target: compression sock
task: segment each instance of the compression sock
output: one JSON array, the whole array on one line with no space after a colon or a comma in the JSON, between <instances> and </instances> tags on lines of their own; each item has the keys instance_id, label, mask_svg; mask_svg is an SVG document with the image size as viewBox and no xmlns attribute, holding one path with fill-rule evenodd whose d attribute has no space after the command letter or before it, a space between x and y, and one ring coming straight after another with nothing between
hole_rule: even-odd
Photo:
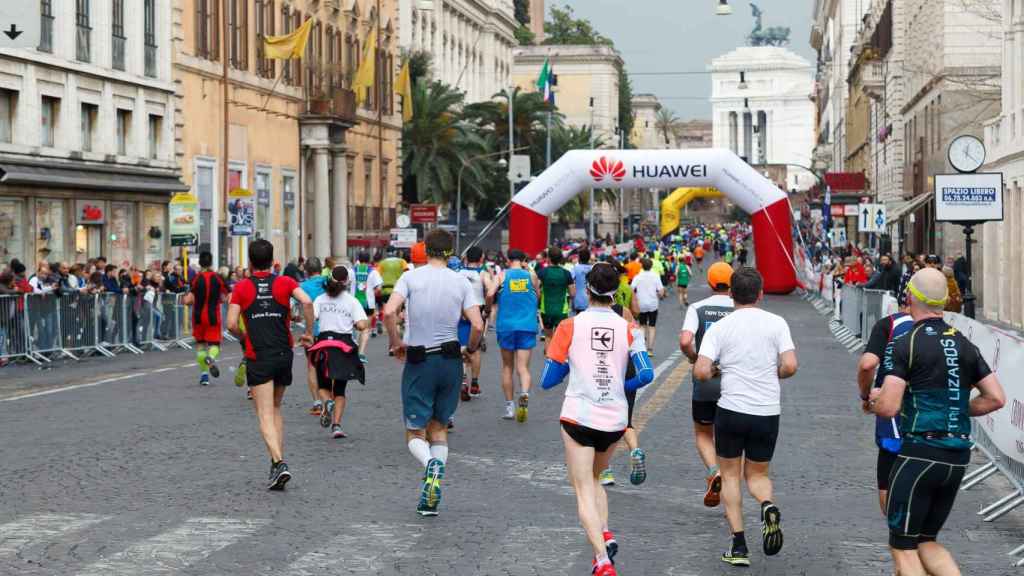
<instances>
[{"instance_id":1,"label":"compression sock","mask_svg":"<svg viewBox=\"0 0 1024 576\"><path fill-rule=\"evenodd\" d=\"M208 367L206 361L208 354L207 350L205 348L197 349L196 358L198 367L201 374L208 372Z\"/></svg>"},{"instance_id":2,"label":"compression sock","mask_svg":"<svg viewBox=\"0 0 1024 576\"><path fill-rule=\"evenodd\" d=\"M732 549L735 551L747 551L747 546L744 531L741 531L733 533L733 538Z\"/></svg>"},{"instance_id":3,"label":"compression sock","mask_svg":"<svg viewBox=\"0 0 1024 576\"><path fill-rule=\"evenodd\" d=\"M439 460L446 464L449 450L447 444L431 444L429 449L432 457Z\"/></svg>"},{"instance_id":4,"label":"compression sock","mask_svg":"<svg viewBox=\"0 0 1024 576\"><path fill-rule=\"evenodd\" d=\"M212 360L216 360L219 356L220 352L220 350L219 346L214 345L209 348L209 356Z\"/></svg>"},{"instance_id":5,"label":"compression sock","mask_svg":"<svg viewBox=\"0 0 1024 576\"><path fill-rule=\"evenodd\" d=\"M425 467L431 458L431 448L427 441L421 438L413 438L408 441L408 448L411 454Z\"/></svg>"}]
</instances>

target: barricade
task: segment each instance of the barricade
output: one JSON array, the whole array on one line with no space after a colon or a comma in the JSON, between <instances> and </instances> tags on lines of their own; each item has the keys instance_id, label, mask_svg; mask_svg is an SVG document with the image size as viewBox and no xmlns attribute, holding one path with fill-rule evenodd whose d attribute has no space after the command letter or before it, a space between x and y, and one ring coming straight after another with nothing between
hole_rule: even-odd
<instances>
[{"instance_id":1,"label":"barricade","mask_svg":"<svg viewBox=\"0 0 1024 576\"><path fill-rule=\"evenodd\" d=\"M889 292L882 290L872 290L866 289L862 291L861 304L861 323L860 330L861 338L866 340L870 335L872 329L877 321L883 317L884 313L884 305L885 297Z\"/></svg>"},{"instance_id":2,"label":"barricade","mask_svg":"<svg viewBox=\"0 0 1024 576\"><path fill-rule=\"evenodd\" d=\"M99 323L100 343L102 347L113 353L124 351L140 354L143 352L132 342L132 328L138 322L133 314L133 310L129 305L132 297L122 294L105 293L97 295L99 306Z\"/></svg>"},{"instance_id":3,"label":"barricade","mask_svg":"<svg viewBox=\"0 0 1024 576\"><path fill-rule=\"evenodd\" d=\"M29 340L28 320L26 306L27 295L16 294L18 295L0 295L0 359L4 362L23 358L37 363L41 362L32 355Z\"/></svg>"},{"instance_id":4,"label":"barricade","mask_svg":"<svg viewBox=\"0 0 1024 576\"><path fill-rule=\"evenodd\" d=\"M840 309L840 318L842 323L854 336L861 337L862 333L862 315L864 300L864 290L860 287L849 285L844 285L841 290Z\"/></svg>"},{"instance_id":5,"label":"barricade","mask_svg":"<svg viewBox=\"0 0 1024 576\"><path fill-rule=\"evenodd\" d=\"M111 357L113 353L103 347L100 342L98 316L98 295L75 291L57 296L56 311L59 321L61 346L65 351L78 355L87 355L98 353Z\"/></svg>"},{"instance_id":6,"label":"barricade","mask_svg":"<svg viewBox=\"0 0 1024 576\"><path fill-rule=\"evenodd\" d=\"M65 356L73 359L77 359L75 355L62 348L61 335L62 333L57 294L53 293L43 294L27 294L25 299L29 345L29 352L37 359L44 362L50 362L55 357Z\"/></svg>"}]
</instances>

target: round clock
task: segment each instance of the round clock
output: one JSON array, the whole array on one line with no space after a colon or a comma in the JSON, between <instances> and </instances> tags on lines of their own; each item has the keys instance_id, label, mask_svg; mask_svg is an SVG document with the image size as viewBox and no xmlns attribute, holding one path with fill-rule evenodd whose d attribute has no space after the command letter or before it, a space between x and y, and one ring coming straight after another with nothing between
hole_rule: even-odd
<instances>
[{"instance_id":1,"label":"round clock","mask_svg":"<svg viewBox=\"0 0 1024 576\"><path fill-rule=\"evenodd\" d=\"M954 139L949 146L948 153L948 159L953 168L962 173L972 173L978 170L984 164L986 157L986 151L983 142L975 136L967 135L963 135Z\"/></svg>"}]
</instances>

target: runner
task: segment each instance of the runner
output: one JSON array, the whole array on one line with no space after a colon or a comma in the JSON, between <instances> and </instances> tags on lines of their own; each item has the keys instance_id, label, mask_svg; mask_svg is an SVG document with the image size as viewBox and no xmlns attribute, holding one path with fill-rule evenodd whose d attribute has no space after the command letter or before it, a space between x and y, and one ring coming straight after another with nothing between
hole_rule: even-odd
<instances>
[{"instance_id":1,"label":"runner","mask_svg":"<svg viewBox=\"0 0 1024 576\"><path fill-rule=\"evenodd\" d=\"M490 295L497 307L496 332L502 359L502 386L506 403L504 419L515 419L521 423L526 422L528 415L529 392L531 387L530 360L532 349L536 346L539 281L533 272L522 267L526 257L521 250L513 249L508 252L508 267L500 273ZM518 374L521 391L517 402L513 400L515 390L513 372Z\"/></svg>"},{"instance_id":2,"label":"runner","mask_svg":"<svg viewBox=\"0 0 1024 576\"><path fill-rule=\"evenodd\" d=\"M211 269L213 260L210 252L205 251L200 253L199 260L201 272L195 276L183 301L186 306L192 306L193 336L195 340L197 363L200 372L199 385L208 385L210 377L219 378L220 371L215 362L220 353L220 346L222 339L222 331L221 304L227 300L227 288L222 278Z\"/></svg>"},{"instance_id":3,"label":"runner","mask_svg":"<svg viewBox=\"0 0 1024 576\"><path fill-rule=\"evenodd\" d=\"M705 251L704 246L698 243L693 252L693 256L696 261L696 265L698 274L703 273L703 260L705 255Z\"/></svg>"},{"instance_id":4,"label":"runner","mask_svg":"<svg viewBox=\"0 0 1024 576\"><path fill-rule=\"evenodd\" d=\"M894 549L896 571L900 576L959 575L960 571L954 558L936 539L951 511L970 458L971 441L971 419L1001 409L1005 403L1005 394L998 379L974 344L943 321L943 312L948 296L946 277L939 270L925 269L914 274L907 287L914 326L908 334L896 341L892 355L892 365L881 388L871 390L867 404L873 413L885 418L899 417L903 441L893 466L886 512L890 531L889 545ZM980 392L972 398L973 387Z\"/></svg>"},{"instance_id":5,"label":"runner","mask_svg":"<svg viewBox=\"0 0 1024 576\"><path fill-rule=\"evenodd\" d=\"M690 281L691 271L689 266L683 257L676 258L676 270L675 272L677 288L677 294L680 310L689 305L688 296L688 285Z\"/></svg>"},{"instance_id":6,"label":"runner","mask_svg":"<svg viewBox=\"0 0 1024 576\"><path fill-rule=\"evenodd\" d=\"M327 284L325 293L318 296L313 302L314 314L318 324L318 332L315 345L309 350L318 384L318 390L323 406L320 422L322 427L330 427L333 438L338 439L347 437L341 426L341 421L347 405L346 389L349 380L356 380L365 385L365 368L359 357L359 350L352 337L353 329L364 331L369 330L369 322L362 306L347 289L349 282L349 270L343 266L336 266Z\"/></svg>"},{"instance_id":7,"label":"runner","mask_svg":"<svg viewBox=\"0 0 1024 576\"><path fill-rule=\"evenodd\" d=\"M648 353L651 357L655 357L655 347L656 327L660 302L665 293L665 289L658 274L652 270L653 263L650 259L644 258L641 264L644 270L631 279L631 287L635 292L639 310L638 323L644 329L646 344L648 348Z\"/></svg>"},{"instance_id":8,"label":"runner","mask_svg":"<svg viewBox=\"0 0 1024 576\"><path fill-rule=\"evenodd\" d=\"M619 439L623 436L628 420L626 390L639 388L653 381L654 374L641 331L632 329L626 320L611 311L612 297L618 286L618 273L610 264L597 264L588 276L591 306L584 312L560 324L548 349L542 385L547 390L570 378L560 417L569 478L576 494L580 521L594 552L592 573L597 576L616 576L616 571L612 562L618 550L618 544L609 528L607 494L598 481L597 471L606 469ZM626 382L626 367L632 361L637 376Z\"/></svg>"},{"instance_id":9,"label":"runner","mask_svg":"<svg viewBox=\"0 0 1024 576\"><path fill-rule=\"evenodd\" d=\"M793 376L797 370L797 358L788 325L785 319L756 307L763 297L763 279L753 268L741 268L731 276L731 292L736 310L710 326L704 334L694 370L694 378L704 381L714 376L716 361L722 374L721 395L716 410L714 435L727 520L732 533L732 544L721 560L734 566L750 566L750 561L743 528L741 478L745 475L748 491L760 504L764 553L767 557L777 554L782 548L781 512L774 502L769 468L778 435L781 393L780 380Z\"/></svg>"},{"instance_id":10,"label":"runner","mask_svg":"<svg viewBox=\"0 0 1024 576\"><path fill-rule=\"evenodd\" d=\"M490 273L484 268L483 255L482 249L477 246L473 246L466 250L466 266L459 270L460 274L468 279L473 289L473 294L481 311L482 316L486 323L486 295L491 291L494 281ZM465 354L466 360L464 368L464 375L469 375L470 381L468 386L464 378L461 394L461 400L467 401L480 396L481 392L479 381L481 366L481 350L477 349L471 354ZM459 341L463 348L468 347L471 330L471 322L464 316L460 319L459 328Z\"/></svg>"},{"instance_id":11,"label":"runner","mask_svg":"<svg viewBox=\"0 0 1024 576\"><path fill-rule=\"evenodd\" d=\"M448 453L447 438L447 423L458 407L463 361L457 336L459 318L465 313L472 326L466 352L471 354L476 351L481 338L482 320L470 284L448 268L446 260L452 249L453 239L449 233L441 229L434 229L427 234L424 247L429 259L427 264L401 276L383 313L392 349L397 359L405 362L402 378L402 405L408 450L425 467L417 513L426 516L436 516L441 498L441 481L444 476ZM397 312L407 303L407 329L403 340L398 331Z\"/></svg>"},{"instance_id":12,"label":"runner","mask_svg":"<svg viewBox=\"0 0 1024 576\"><path fill-rule=\"evenodd\" d=\"M714 428L718 402L721 396L721 376L717 373L710 378L702 380L691 374L693 387L692 400L692 416L694 423L695 444L706 471L706 484L703 502L706 507L716 507L720 502L722 482L716 455ZM692 363L696 364L703 339L710 326L733 311L734 304L730 294L732 268L722 263L716 263L709 268L707 278L713 293L710 297L697 302L687 309L680 337L680 349Z\"/></svg>"},{"instance_id":13,"label":"runner","mask_svg":"<svg viewBox=\"0 0 1024 576\"><path fill-rule=\"evenodd\" d=\"M541 317L544 335L547 341L550 341L553 331L561 321L568 317L569 307L569 302L574 299L576 289L571 274L562 266L563 256L559 248L553 246L549 248L547 256L550 263L538 275L541 288Z\"/></svg>"},{"instance_id":14,"label":"runner","mask_svg":"<svg viewBox=\"0 0 1024 576\"><path fill-rule=\"evenodd\" d=\"M253 392L255 410L260 424L260 430L271 459L269 490L283 490L291 475L283 457L284 426L280 408L286 388L292 384L293 356L290 323L290 300L294 297L302 306L306 329L300 340L305 345L312 345L314 320L312 301L293 279L283 276L274 276L269 272L273 262L273 246L269 241L258 239L249 244L248 253L252 276L240 281L235 287L228 310L228 329L237 336L245 339L247 366L247 381ZM242 332L238 329L240 316L245 318L246 332Z\"/></svg>"},{"instance_id":15,"label":"runner","mask_svg":"<svg viewBox=\"0 0 1024 576\"><path fill-rule=\"evenodd\" d=\"M360 331L359 340L359 359L365 364L367 360L365 353L371 336L377 336L372 332L374 318L376 313L376 305L375 296L376 292L383 284L382 278L378 271L370 265L370 254L364 251L357 254L357 262L354 268L354 295L363 307L366 315L370 322L370 328Z\"/></svg>"},{"instance_id":16,"label":"runner","mask_svg":"<svg viewBox=\"0 0 1024 576\"><path fill-rule=\"evenodd\" d=\"M584 248L578 251L578 262L573 268L572 273L575 289L575 295L573 298L573 313L579 313L587 309L589 304L588 299L588 292L586 283L586 279L592 267L590 263L591 255L588 249Z\"/></svg>"},{"instance_id":17,"label":"runner","mask_svg":"<svg viewBox=\"0 0 1024 576\"><path fill-rule=\"evenodd\" d=\"M300 286L310 299L314 301L325 292L327 279L322 273L323 269L319 258L312 256L304 262L304 269L307 278L301 282ZM314 403L308 413L313 416L321 417L323 412L323 403L320 397L317 375L307 351L306 364L306 376L307 384ZM314 321L313 332L314 339L318 333L317 321Z\"/></svg>"}]
</instances>

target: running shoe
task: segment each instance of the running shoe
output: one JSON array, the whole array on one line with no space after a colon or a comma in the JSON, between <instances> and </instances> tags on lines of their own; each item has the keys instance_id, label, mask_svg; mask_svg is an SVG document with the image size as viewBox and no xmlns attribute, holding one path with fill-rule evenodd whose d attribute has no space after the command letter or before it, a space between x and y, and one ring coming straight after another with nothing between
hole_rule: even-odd
<instances>
[{"instance_id":1,"label":"running shoe","mask_svg":"<svg viewBox=\"0 0 1024 576\"><path fill-rule=\"evenodd\" d=\"M246 393L246 397L248 400L252 400L253 398L252 389L250 388L248 388Z\"/></svg>"},{"instance_id":2,"label":"running shoe","mask_svg":"<svg viewBox=\"0 0 1024 576\"><path fill-rule=\"evenodd\" d=\"M481 341L479 345L479 350L482 352L486 352L487 350L487 346L486 342L482 341Z\"/></svg>"},{"instance_id":3,"label":"running shoe","mask_svg":"<svg viewBox=\"0 0 1024 576\"><path fill-rule=\"evenodd\" d=\"M209 370L210 375L215 378L219 378L220 374L219 367L216 365L214 357L208 356L205 358L205 362Z\"/></svg>"},{"instance_id":4,"label":"running shoe","mask_svg":"<svg viewBox=\"0 0 1024 576\"><path fill-rule=\"evenodd\" d=\"M463 384L461 388L460 396L461 401L466 402L471 401L472 397L470 393L469 388L466 384Z\"/></svg>"},{"instance_id":5,"label":"running shoe","mask_svg":"<svg viewBox=\"0 0 1024 576\"><path fill-rule=\"evenodd\" d=\"M279 491L284 490L286 483L291 479L291 475L285 462L282 461L272 466L270 476L268 490Z\"/></svg>"},{"instance_id":6,"label":"running shoe","mask_svg":"<svg viewBox=\"0 0 1024 576\"><path fill-rule=\"evenodd\" d=\"M332 435L333 439L340 439L347 438L347 434L344 432L339 424L336 424L331 427Z\"/></svg>"},{"instance_id":7,"label":"running shoe","mask_svg":"<svg viewBox=\"0 0 1024 576\"><path fill-rule=\"evenodd\" d=\"M447 423L447 429L449 433L454 433L454 416L453 416L451 417L450 417Z\"/></svg>"},{"instance_id":8,"label":"running shoe","mask_svg":"<svg viewBox=\"0 0 1024 576\"><path fill-rule=\"evenodd\" d=\"M720 472L716 471L715 473L708 477L706 479L707 486L703 501L705 506L710 508L717 507L720 502L720 497L722 482Z\"/></svg>"},{"instance_id":9,"label":"running shoe","mask_svg":"<svg viewBox=\"0 0 1024 576\"><path fill-rule=\"evenodd\" d=\"M736 548L730 545L730 549L722 555L721 560L724 562L733 566L748 567L750 566L749 552L745 549Z\"/></svg>"},{"instance_id":10,"label":"running shoe","mask_svg":"<svg viewBox=\"0 0 1024 576\"><path fill-rule=\"evenodd\" d=\"M761 514L762 518L763 546L763 550L766 556L772 556L778 554L783 546L783 535L781 527L781 513L778 507L774 504L770 502L764 502L762 506Z\"/></svg>"},{"instance_id":11,"label":"running shoe","mask_svg":"<svg viewBox=\"0 0 1024 576\"><path fill-rule=\"evenodd\" d=\"M599 479L601 486L611 486L615 485L615 479L612 470L609 468L601 472Z\"/></svg>"},{"instance_id":12,"label":"running shoe","mask_svg":"<svg viewBox=\"0 0 1024 576\"><path fill-rule=\"evenodd\" d=\"M209 384L209 374L205 373L202 373L199 378L199 383L201 386L205 386Z\"/></svg>"},{"instance_id":13,"label":"running shoe","mask_svg":"<svg viewBox=\"0 0 1024 576\"><path fill-rule=\"evenodd\" d=\"M325 428L330 427L333 414L335 402L331 400L327 400L321 412L320 417L320 425Z\"/></svg>"},{"instance_id":14,"label":"running shoe","mask_svg":"<svg viewBox=\"0 0 1024 576\"><path fill-rule=\"evenodd\" d=\"M315 401L309 411L309 414L313 416L320 416L323 410L323 406L321 401Z\"/></svg>"},{"instance_id":15,"label":"running shoe","mask_svg":"<svg viewBox=\"0 0 1024 576\"><path fill-rule=\"evenodd\" d=\"M515 419L520 423L526 423L528 416L528 411L529 395L523 392L518 399L518 405L515 414Z\"/></svg>"},{"instance_id":16,"label":"running shoe","mask_svg":"<svg viewBox=\"0 0 1024 576\"><path fill-rule=\"evenodd\" d=\"M481 397L481 389L478 381L474 380L470 386L469 393L471 397L476 398Z\"/></svg>"},{"instance_id":17,"label":"running shoe","mask_svg":"<svg viewBox=\"0 0 1024 576\"><path fill-rule=\"evenodd\" d=\"M234 380L234 384L238 387L243 387L246 383L246 364L244 359L239 365L235 373Z\"/></svg>"},{"instance_id":18,"label":"running shoe","mask_svg":"<svg viewBox=\"0 0 1024 576\"><path fill-rule=\"evenodd\" d=\"M595 560L593 561L592 574L594 576L617 576L616 570L614 566L611 562L598 565Z\"/></svg>"},{"instance_id":19,"label":"running shoe","mask_svg":"<svg viewBox=\"0 0 1024 576\"><path fill-rule=\"evenodd\" d=\"M644 483L647 477L645 452L641 448L636 448L630 452L631 471L630 478L631 485L639 485Z\"/></svg>"},{"instance_id":20,"label":"running shoe","mask_svg":"<svg viewBox=\"0 0 1024 576\"><path fill-rule=\"evenodd\" d=\"M368 363L368 359L365 354L359 353L358 357L360 361L364 365Z\"/></svg>"},{"instance_id":21,"label":"running shoe","mask_svg":"<svg viewBox=\"0 0 1024 576\"><path fill-rule=\"evenodd\" d=\"M424 514L420 511L421 515L437 515L437 509L442 497L440 484L445 472L445 465L440 459L432 458L428 463L425 470L423 482L421 490L420 505L428 510L432 510L433 514Z\"/></svg>"},{"instance_id":22,"label":"running shoe","mask_svg":"<svg viewBox=\"0 0 1024 576\"><path fill-rule=\"evenodd\" d=\"M505 411L504 415L502 417L503 419L510 420L515 419L516 415L516 408L514 402L506 402Z\"/></svg>"},{"instance_id":23,"label":"running shoe","mask_svg":"<svg viewBox=\"0 0 1024 576\"><path fill-rule=\"evenodd\" d=\"M606 553L610 561L614 564L614 558L618 552L618 544L612 532L610 531L603 531L603 537L606 548Z\"/></svg>"}]
</instances>

